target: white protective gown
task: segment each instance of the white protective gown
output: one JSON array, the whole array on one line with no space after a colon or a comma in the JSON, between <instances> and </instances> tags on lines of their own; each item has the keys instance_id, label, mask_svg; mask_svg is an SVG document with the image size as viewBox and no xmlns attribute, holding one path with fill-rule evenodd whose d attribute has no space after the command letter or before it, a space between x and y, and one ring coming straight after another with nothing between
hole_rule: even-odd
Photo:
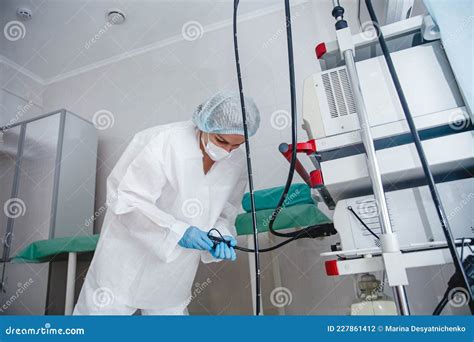
<instances>
[{"instance_id":1,"label":"white protective gown","mask_svg":"<svg viewBox=\"0 0 474 342\"><path fill-rule=\"evenodd\" d=\"M215 163L206 175L203 170L203 155L199 146L198 130L190 120L151 128L137 134L123 154L107 180L107 210L97 248L75 309L74 314L129 314L138 309L148 310L154 313L175 314L184 313L190 301L193 282L200 261L207 262L217 261L209 252L183 248L177 244L189 226L195 226L205 231L215 227L224 235L234 235L234 223L247 182L244 152L240 149L234 150L228 159Z\"/></svg>"}]
</instances>

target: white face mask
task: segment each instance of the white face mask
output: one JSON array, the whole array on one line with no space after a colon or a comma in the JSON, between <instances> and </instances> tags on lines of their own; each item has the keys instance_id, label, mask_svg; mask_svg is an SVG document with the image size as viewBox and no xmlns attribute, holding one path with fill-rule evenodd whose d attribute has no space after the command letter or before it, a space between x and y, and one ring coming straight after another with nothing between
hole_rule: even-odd
<instances>
[{"instance_id":1,"label":"white face mask","mask_svg":"<svg viewBox=\"0 0 474 342\"><path fill-rule=\"evenodd\" d=\"M229 157L230 156L230 152L216 145L212 142L210 141L209 136L209 132L208 134L208 138L207 143L204 143L203 139L201 134L201 140L203 144L205 150L209 157L214 161L220 161L225 159Z\"/></svg>"}]
</instances>

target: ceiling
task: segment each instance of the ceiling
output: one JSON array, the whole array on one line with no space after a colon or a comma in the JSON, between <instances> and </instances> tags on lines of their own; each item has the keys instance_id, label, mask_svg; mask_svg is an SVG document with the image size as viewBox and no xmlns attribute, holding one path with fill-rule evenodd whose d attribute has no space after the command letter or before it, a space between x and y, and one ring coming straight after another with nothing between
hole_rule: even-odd
<instances>
[{"instance_id":1,"label":"ceiling","mask_svg":"<svg viewBox=\"0 0 474 342\"><path fill-rule=\"evenodd\" d=\"M7 23L18 19L16 15L17 7L27 7L34 13L31 20L23 22L25 29L23 38L13 41L7 40L5 34L0 35L0 54L37 75L44 80L48 80L71 71L126 52L144 47L174 37L180 37L184 24L194 21L205 27L215 23L231 20L233 7L231 0L115 0L0 0L0 27L4 28ZM241 2L239 13L244 14L282 5L282 0L247 0ZM127 18L123 25L108 26L104 15L111 9L119 9L125 13Z\"/></svg>"},{"instance_id":2,"label":"ceiling","mask_svg":"<svg viewBox=\"0 0 474 342\"><path fill-rule=\"evenodd\" d=\"M189 24L206 29L224 23L230 24L233 10L233 0L0 0L0 27L4 32L0 36L0 59L4 56L29 72L43 83L48 83L81 69L117 56L160 45L164 42L182 40L182 28ZM241 0L239 7L239 17L283 8L283 0ZM32 20L22 21L24 37L13 41L8 39L5 30L9 23L18 20L16 13L18 8L24 8L32 10ZM106 13L112 9L118 9L125 13L127 19L124 24L111 26L106 19ZM346 13L356 13L360 0L344 0L344 6L354 7ZM318 5L331 7L333 0L310 0ZM415 14L424 12L421 0L415 0ZM385 1L377 0L374 4L377 12L382 12ZM292 4L304 3L308 0L291 0Z\"/></svg>"}]
</instances>

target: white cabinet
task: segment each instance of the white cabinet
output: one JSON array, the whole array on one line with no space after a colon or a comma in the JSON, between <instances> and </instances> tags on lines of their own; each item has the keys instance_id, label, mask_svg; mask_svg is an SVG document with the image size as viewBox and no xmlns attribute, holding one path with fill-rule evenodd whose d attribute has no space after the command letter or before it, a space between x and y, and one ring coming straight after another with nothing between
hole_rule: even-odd
<instances>
[{"instance_id":1,"label":"white cabinet","mask_svg":"<svg viewBox=\"0 0 474 342\"><path fill-rule=\"evenodd\" d=\"M37 264L15 264L10 261L17 253L34 241L62 237L92 234L92 225L88 225L88 219L93 216L94 206L97 142L97 131L91 123L65 110L55 112L9 126L1 128L3 133L0 142L0 206L0 232L2 239L0 254L2 263L1 271L0 314L33 314L37 315L46 314L51 301L58 295L51 284L65 280L65 275L51 271L56 262ZM57 279L51 279L53 273Z\"/></svg>"}]
</instances>

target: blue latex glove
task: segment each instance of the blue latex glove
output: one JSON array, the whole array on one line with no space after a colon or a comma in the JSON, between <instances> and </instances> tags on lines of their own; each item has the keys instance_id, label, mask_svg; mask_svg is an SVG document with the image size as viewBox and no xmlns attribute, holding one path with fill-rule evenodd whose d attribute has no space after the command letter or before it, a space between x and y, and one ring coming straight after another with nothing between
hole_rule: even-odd
<instances>
[{"instance_id":1,"label":"blue latex glove","mask_svg":"<svg viewBox=\"0 0 474 342\"><path fill-rule=\"evenodd\" d=\"M237 244L236 240L231 236L224 236L224 239L228 241L230 243L227 243L221 242L217 244L215 248L210 251L211 255L218 259L222 259L235 261L236 259L236 255L235 251L233 247Z\"/></svg>"},{"instance_id":2,"label":"blue latex glove","mask_svg":"<svg viewBox=\"0 0 474 342\"><path fill-rule=\"evenodd\" d=\"M213 246L213 242L208 238L207 233L194 226L190 226L186 231L181 239L178 243L181 247L186 248L211 251Z\"/></svg>"}]
</instances>

